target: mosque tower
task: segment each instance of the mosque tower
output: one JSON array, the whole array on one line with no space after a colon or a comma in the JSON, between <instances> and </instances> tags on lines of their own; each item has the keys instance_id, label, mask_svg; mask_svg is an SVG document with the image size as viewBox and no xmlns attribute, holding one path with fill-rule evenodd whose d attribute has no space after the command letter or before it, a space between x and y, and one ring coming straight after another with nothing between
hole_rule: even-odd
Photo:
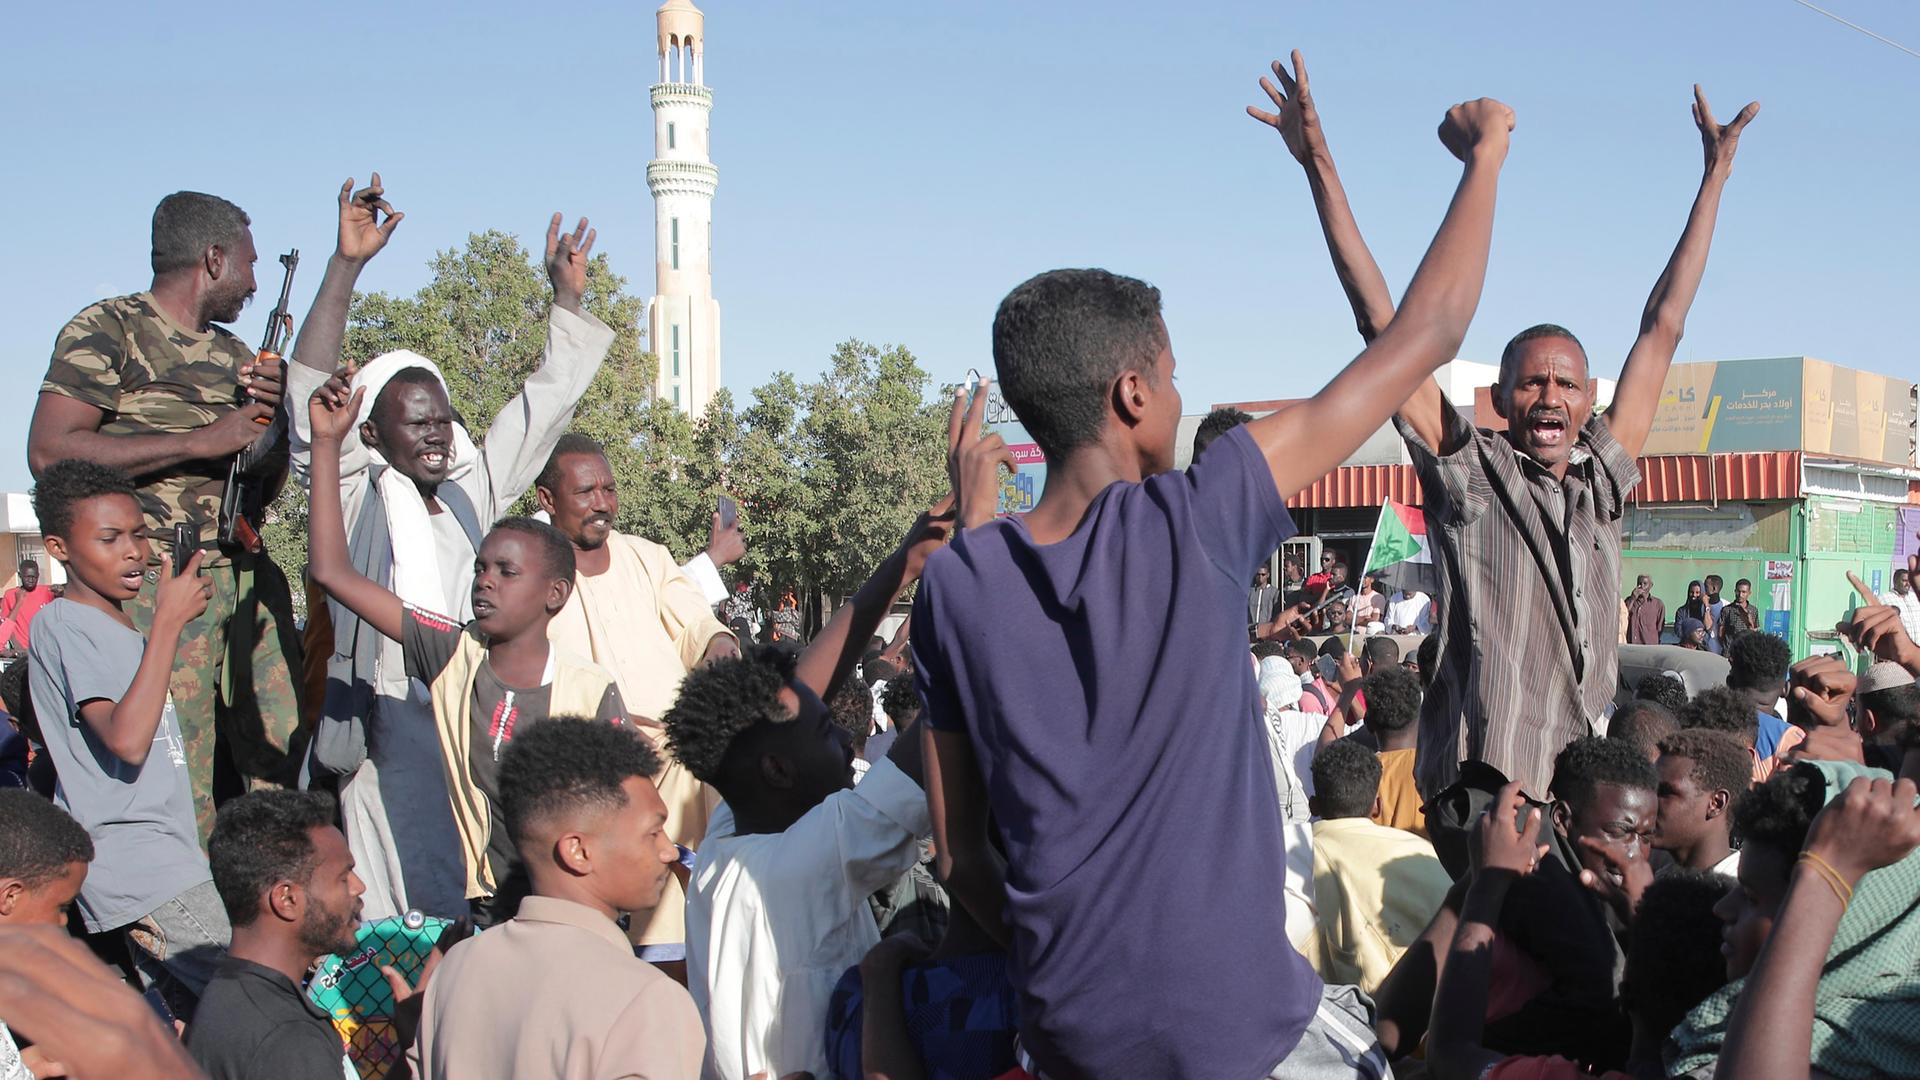
<instances>
[{"instance_id":1,"label":"mosque tower","mask_svg":"<svg viewBox=\"0 0 1920 1080\"><path fill-rule=\"evenodd\" d=\"M711 292L712 201L717 187L717 170L710 160L708 136L712 97L704 82L704 16L690 0L668 0L657 11L660 80L649 89L655 124L655 153L647 168L647 183L656 207L656 293L648 303L648 346L660 359L654 392L697 419L721 384L719 307Z\"/></svg>"}]
</instances>

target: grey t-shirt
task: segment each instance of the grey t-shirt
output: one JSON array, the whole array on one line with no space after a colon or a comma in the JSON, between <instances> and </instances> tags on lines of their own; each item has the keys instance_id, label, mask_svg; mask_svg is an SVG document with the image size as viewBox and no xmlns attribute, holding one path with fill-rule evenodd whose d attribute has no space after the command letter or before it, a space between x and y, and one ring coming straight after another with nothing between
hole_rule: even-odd
<instances>
[{"instance_id":1,"label":"grey t-shirt","mask_svg":"<svg viewBox=\"0 0 1920 1080\"><path fill-rule=\"evenodd\" d=\"M111 930L146 916L168 900L212 879L207 862L199 847L181 734L170 697L144 764L135 767L118 757L79 718L79 706L93 700L118 701L127 691L142 659L145 639L103 611L61 598L38 613L29 656L31 697L59 777L54 799L90 833L97 851L76 904L90 933Z\"/></svg>"}]
</instances>

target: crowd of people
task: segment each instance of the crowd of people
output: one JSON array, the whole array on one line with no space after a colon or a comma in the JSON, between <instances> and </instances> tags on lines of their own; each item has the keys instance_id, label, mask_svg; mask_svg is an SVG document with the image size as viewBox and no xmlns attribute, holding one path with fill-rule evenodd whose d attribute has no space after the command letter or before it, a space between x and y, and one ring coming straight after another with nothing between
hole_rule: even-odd
<instances>
[{"instance_id":1,"label":"crowd of people","mask_svg":"<svg viewBox=\"0 0 1920 1080\"><path fill-rule=\"evenodd\" d=\"M1729 673L1707 685L1686 665L1625 677L1619 646L1668 624L1647 578L1618 606L1621 518L1664 377L1699 282L1748 106L1723 126L1695 88L1706 166L1683 236L1654 289L1610 408L1593 411L1585 350L1567 329L1543 323L1511 339L1491 399L1506 429L1477 428L1445 401L1432 373L1454 356L1478 303L1514 111L1487 98L1448 109L1439 138L1464 167L1445 216L1397 307L1352 218L1298 54L1260 81L1275 110L1251 108L1301 164L1366 348L1310 400L1267 416L1209 419L1190 468L1173 468L1181 402L1158 290L1104 270L1050 270L1013 288L992 319L997 388L1047 455L1048 485L1029 514L994 516L1006 445L981 431L986 393L954 392L946 440L950 487L807 641L790 591L766 617L719 576L744 541L727 522L692 564L617 528L621 492L601 446L567 428L615 333L582 306L593 231L552 218L545 247L553 294L542 366L481 432L456 413L434 360L411 350L358 358L343 349L352 286L401 221L380 182L339 188L337 246L287 365L226 331L254 289L251 221L225 199L179 192L155 211L151 290L94 304L61 330L29 438L36 513L66 592L5 597L26 653L0 684L35 768L0 798L0 1077L811 1077L1744 1078L1912 1075L1920 1065L1920 670L1910 566L1839 629L1874 661L1862 672L1765 634L1741 581L1730 602L1705 580L1674 613L1681 644L1718 641ZM1413 454L1437 579L1433 594L1360 576L1330 550L1316 572L1275 555L1296 532L1286 504L1391 419ZM386 965L391 1059L357 1057L313 989L327 957L367 962L366 928L395 920L436 935L418 970ZM269 491L291 474L309 490L311 620L294 634L287 575L220 520L235 454ZM911 616L888 640L881 626L911 591ZM539 517L509 512L531 489Z\"/></svg>"}]
</instances>

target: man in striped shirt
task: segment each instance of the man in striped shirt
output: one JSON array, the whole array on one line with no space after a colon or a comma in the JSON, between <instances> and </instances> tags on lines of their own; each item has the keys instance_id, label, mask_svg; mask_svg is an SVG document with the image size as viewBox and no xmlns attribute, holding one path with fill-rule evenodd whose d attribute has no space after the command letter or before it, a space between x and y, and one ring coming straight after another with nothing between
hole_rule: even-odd
<instances>
[{"instance_id":1,"label":"man in striped shirt","mask_svg":"<svg viewBox=\"0 0 1920 1080\"><path fill-rule=\"evenodd\" d=\"M1454 782L1463 761L1485 761L1537 799L1546 798L1555 756L1570 740L1604 729L1617 678L1620 518L1639 475L1635 462L1651 428L1664 380L1704 270L1721 197L1741 131L1759 110L1752 102L1728 125L1717 124L1697 86L1693 111L1705 152L1705 172L1682 237L1650 297L1609 410L1595 415L1586 353L1570 330L1546 323L1521 332L1504 349L1492 406L1507 430L1478 429L1452 407L1436 381L1428 380L1395 415L1419 478L1436 555L1439 653L1422 710L1418 780L1429 797ZM1281 133L1307 173L1324 232L1363 337L1371 341L1394 316L1391 295L1358 230L1334 167L1303 70L1285 87L1291 106L1280 118Z\"/></svg>"}]
</instances>

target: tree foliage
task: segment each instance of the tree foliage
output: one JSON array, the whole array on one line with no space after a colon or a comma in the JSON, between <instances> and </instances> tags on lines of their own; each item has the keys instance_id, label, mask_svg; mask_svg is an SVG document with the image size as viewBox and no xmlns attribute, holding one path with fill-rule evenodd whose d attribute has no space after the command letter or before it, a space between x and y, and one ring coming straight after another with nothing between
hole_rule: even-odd
<instances>
[{"instance_id":1,"label":"tree foliage","mask_svg":"<svg viewBox=\"0 0 1920 1080\"><path fill-rule=\"evenodd\" d=\"M606 445L620 494L619 529L665 543L679 560L690 558L705 546L717 495L736 497L749 550L734 575L755 583L765 601L786 584L836 597L852 592L905 533L915 515L944 491L944 411L925 400L930 378L907 349L847 341L836 348L820 378L805 384L783 370L758 389L744 409L723 388L698 422L651 394L658 358L642 350L639 329L645 308L601 253L590 262L585 307L616 331L616 343L580 403L571 429ZM540 267L512 235L490 230L470 237L464 250L439 252L429 264L432 279L412 297L357 293L351 309L343 354L360 362L401 347L434 359L447 378L453 406L477 438L541 363L551 292ZM277 560L293 575L305 563L306 493L291 486L271 511L266 537ZM531 512L531 492L515 510Z\"/></svg>"}]
</instances>

